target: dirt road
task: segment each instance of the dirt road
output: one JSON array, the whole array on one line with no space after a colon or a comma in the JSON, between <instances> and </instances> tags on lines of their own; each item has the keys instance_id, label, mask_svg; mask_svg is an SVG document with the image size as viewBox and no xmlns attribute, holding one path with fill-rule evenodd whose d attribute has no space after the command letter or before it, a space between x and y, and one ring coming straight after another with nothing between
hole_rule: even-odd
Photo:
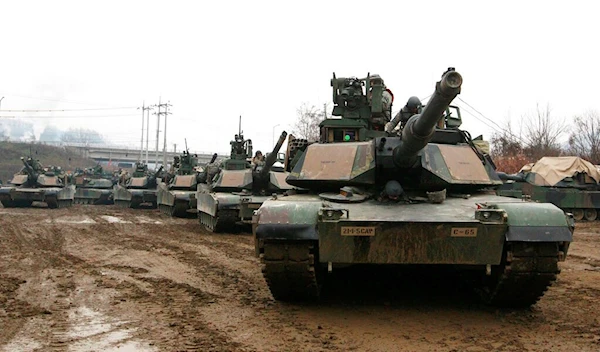
<instances>
[{"instance_id":1,"label":"dirt road","mask_svg":"<svg viewBox=\"0 0 600 352\"><path fill-rule=\"evenodd\" d=\"M372 289L365 283L352 283L320 305L296 305L279 303L273 300L262 278L258 261L254 258L252 237L247 233L219 235L203 232L195 219L172 219L153 210L124 210L109 206L76 206L69 209L0 209L0 351L353 351L600 351L600 224L579 226L570 253L557 282L534 308L522 311L499 310L481 305L466 291L445 277L424 281L417 277L401 280L398 289Z\"/></svg>"}]
</instances>

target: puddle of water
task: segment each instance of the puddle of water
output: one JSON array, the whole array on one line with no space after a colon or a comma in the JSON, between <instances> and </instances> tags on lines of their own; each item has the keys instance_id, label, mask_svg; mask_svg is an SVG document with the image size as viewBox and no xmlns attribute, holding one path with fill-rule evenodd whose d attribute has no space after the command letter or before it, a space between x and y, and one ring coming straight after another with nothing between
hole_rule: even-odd
<instances>
[{"instance_id":1,"label":"puddle of water","mask_svg":"<svg viewBox=\"0 0 600 352\"><path fill-rule=\"evenodd\" d=\"M16 216L29 215L25 213L20 213L7 211L0 211L0 215L14 215Z\"/></svg>"},{"instance_id":2,"label":"puddle of water","mask_svg":"<svg viewBox=\"0 0 600 352\"><path fill-rule=\"evenodd\" d=\"M106 215L102 215L101 218L110 223L131 223L130 221L124 220L120 218L113 216Z\"/></svg>"},{"instance_id":3,"label":"puddle of water","mask_svg":"<svg viewBox=\"0 0 600 352\"><path fill-rule=\"evenodd\" d=\"M67 334L72 342L69 345L68 350L73 352L104 351L129 351L152 352L157 350L147 344L139 341L132 340L132 336L136 329L134 328L121 328L122 325L129 322L123 321L112 321L101 313L92 310L86 307L80 307L70 312L69 317L71 324L71 329Z\"/></svg>"},{"instance_id":4,"label":"puddle of water","mask_svg":"<svg viewBox=\"0 0 600 352\"><path fill-rule=\"evenodd\" d=\"M85 216L76 216L72 217L62 217L55 219L54 220L54 222L59 223L82 224L93 224L97 222L92 219L92 218ZM53 220L49 219L48 219L44 221L47 222L52 222Z\"/></svg>"},{"instance_id":5,"label":"puddle of water","mask_svg":"<svg viewBox=\"0 0 600 352\"><path fill-rule=\"evenodd\" d=\"M2 348L0 351L5 352L21 352L39 350L42 346L39 342L27 337L22 337L14 339L4 346Z\"/></svg>"},{"instance_id":6,"label":"puddle of water","mask_svg":"<svg viewBox=\"0 0 600 352\"><path fill-rule=\"evenodd\" d=\"M162 224L162 222L157 220L154 220L146 216L137 216L136 218L138 223L147 224Z\"/></svg>"}]
</instances>

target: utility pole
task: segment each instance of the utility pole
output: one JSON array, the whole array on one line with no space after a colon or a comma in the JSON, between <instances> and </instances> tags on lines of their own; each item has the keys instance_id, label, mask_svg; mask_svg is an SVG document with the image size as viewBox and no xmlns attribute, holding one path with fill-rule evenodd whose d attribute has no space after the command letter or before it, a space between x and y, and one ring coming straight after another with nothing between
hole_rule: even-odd
<instances>
[{"instance_id":1,"label":"utility pole","mask_svg":"<svg viewBox=\"0 0 600 352\"><path fill-rule=\"evenodd\" d=\"M149 151L149 127L150 111L152 108L153 107L148 107L146 115L147 115L146 118L146 143L145 160L145 164L148 165L149 159L148 153Z\"/></svg>"},{"instance_id":2,"label":"utility pole","mask_svg":"<svg viewBox=\"0 0 600 352\"><path fill-rule=\"evenodd\" d=\"M158 169L158 156L159 138L159 134L161 110L161 101L159 97L158 112L156 113L157 117L157 121L156 136L156 140L155 159L155 169Z\"/></svg>"},{"instance_id":3,"label":"utility pole","mask_svg":"<svg viewBox=\"0 0 600 352\"><path fill-rule=\"evenodd\" d=\"M145 117L146 111L150 111L151 107L147 107L145 106L145 102L143 102L143 105L141 109L142 111L142 123L141 136L140 157L140 162L143 162L144 158L143 152L144 150L144 146L143 141L144 143L144 137ZM146 130L150 129L149 128L149 119L148 121L148 125L146 126ZM147 152L146 154L146 165L147 163ZM148 138L147 136L146 139Z\"/></svg>"},{"instance_id":4,"label":"utility pole","mask_svg":"<svg viewBox=\"0 0 600 352\"><path fill-rule=\"evenodd\" d=\"M171 113L167 110L172 106L169 102L165 103L161 103L161 101L159 98L158 110L157 114L158 118L157 125L157 131L156 154L156 164L158 164L158 152L159 136L160 116L164 114L164 128L163 135L164 139L163 144L163 166L166 167L167 163L167 140L166 136L167 132L167 116Z\"/></svg>"}]
</instances>

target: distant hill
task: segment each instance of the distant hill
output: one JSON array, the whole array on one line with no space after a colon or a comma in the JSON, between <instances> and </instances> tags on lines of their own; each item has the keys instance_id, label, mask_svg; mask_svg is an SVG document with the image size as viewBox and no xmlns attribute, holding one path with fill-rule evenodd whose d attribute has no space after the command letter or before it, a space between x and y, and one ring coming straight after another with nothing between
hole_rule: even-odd
<instances>
[{"instance_id":1,"label":"distant hill","mask_svg":"<svg viewBox=\"0 0 600 352\"><path fill-rule=\"evenodd\" d=\"M66 170L73 170L77 167L87 167L97 165L94 160L82 157L77 149L69 147L58 147L41 144L37 144L14 142L0 142L0 180L5 183L9 181L15 173L19 171L23 165L20 159L21 156L27 157L31 153L34 159L38 159L44 167L49 165L60 166Z\"/></svg>"}]
</instances>

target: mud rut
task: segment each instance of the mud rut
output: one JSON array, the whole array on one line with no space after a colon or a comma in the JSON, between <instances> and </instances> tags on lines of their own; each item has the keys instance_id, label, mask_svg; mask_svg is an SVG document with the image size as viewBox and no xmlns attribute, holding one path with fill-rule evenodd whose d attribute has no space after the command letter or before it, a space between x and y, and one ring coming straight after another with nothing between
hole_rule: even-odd
<instances>
[{"instance_id":1,"label":"mud rut","mask_svg":"<svg viewBox=\"0 0 600 352\"><path fill-rule=\"evenodd\" d=\"M358 284L347 278L359 273L343 273L336 278L339 285L332 295L319 305L295 305L274 302L264 282L250 234L212 234L200 229L197 219L173 219L155 210L120 209L112 206L77 205L67 209L0 209L0 351L342 351L599 351L600 345L600 224L579 224L570 254L557 281L531 310L500 310L483 306L450 275L423 273L393 274L385 284L379 285L377 276L363 278Z\"/></svg>"}]
</instances>

